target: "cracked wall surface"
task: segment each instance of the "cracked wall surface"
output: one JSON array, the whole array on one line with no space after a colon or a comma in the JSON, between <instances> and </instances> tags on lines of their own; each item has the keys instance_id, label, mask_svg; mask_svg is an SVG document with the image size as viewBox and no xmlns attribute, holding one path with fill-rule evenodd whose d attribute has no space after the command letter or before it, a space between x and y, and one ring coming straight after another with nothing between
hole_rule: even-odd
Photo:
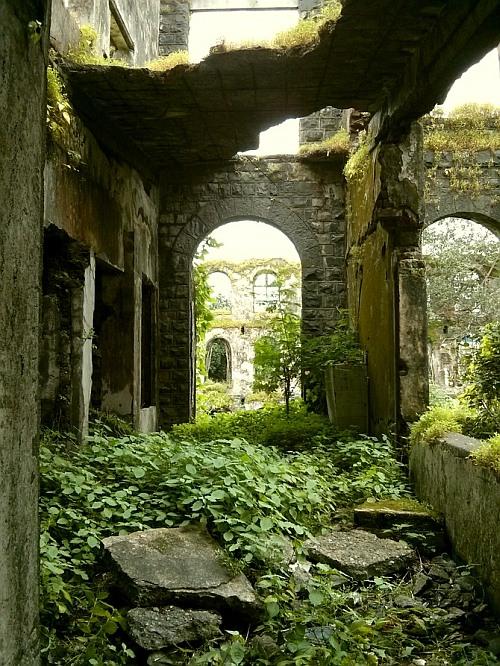
<instances>
[{"instance_id":1,"label":"cracked wall surface","mask_svg":"<svg viewBox=\"0 0 500 666\"><path fill-rule=\"evenodd\" d=\"M34 666L39 663L38 644L38 520L37 516L39 407L37 386L38 368L43 189L42 180L45 145L45 62L47 43L44 30L39 40L31 39L28 25L32 20L46 25L46 6L42 0L27 0L20 5L16 0L5 0L0 6L2 33L0 40L0 112L2 119L0 130L0 197L2 201L0 232L0 501L0 660L1 664Z\"/></svg>"}]
</instances>

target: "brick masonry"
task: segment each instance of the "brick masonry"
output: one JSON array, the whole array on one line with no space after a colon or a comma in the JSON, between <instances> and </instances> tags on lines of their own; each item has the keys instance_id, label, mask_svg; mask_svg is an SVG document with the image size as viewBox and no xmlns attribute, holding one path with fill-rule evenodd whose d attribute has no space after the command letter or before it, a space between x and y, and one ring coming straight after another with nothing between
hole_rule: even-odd
<instances>
[{"instance_id":1,"label":"brick masonry","mask_svg":"<svg viewBox=\"0 0 500 666\"><path fill-rule=\"evenodd\" d=\"M306 334L316 335L328 332L334 326L338 313L337 308L345 305L345 277L344 272L345 226L344 187L341 166L331 163L304 163L288 157L270 159L240 158L212 167L201 167L163 176L159 234L160 276L160 405L163 426L191 418L191 408L194 392L192 295L191 274L193 256L200 242L216 228L227 222L250 219L269 223L281 230L294 244L301 260L302 280L303 329Z\"/></svg>"},{"instance_id":2,"label":"brick masonry","mask_svg":"<svg viewBox=\"0 0 500 666\"><path fill-rule=\"evenodd\" d=\"M161 0L160 15L159 40L158 46L160 56L165 56L173 52L181 50L187 50L188 46L190 19L190 5L189 0Z\"/></svg>"}]
</instances>

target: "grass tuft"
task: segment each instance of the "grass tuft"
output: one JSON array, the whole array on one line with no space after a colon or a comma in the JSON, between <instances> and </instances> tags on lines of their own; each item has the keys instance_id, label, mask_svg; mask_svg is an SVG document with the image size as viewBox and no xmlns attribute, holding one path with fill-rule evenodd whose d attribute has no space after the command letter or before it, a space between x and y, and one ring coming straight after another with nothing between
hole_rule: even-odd
<instances>
[{"instance_id":1,"label":"grass tuft","mask_svg":"<svg viewBox=\"0 0 500 666\"><path fill-rule=\"evenodd\" d=\"M168 71L180 65L189 65L189 55L187 50L180 50L170 53L169 55L161 57L147 63L145 67L153 71L161 72Z\"/></svg>"},{"instance_id":2,"label":"grass tuft","mask_svg":"<svg viewBox=\"0 0 500 666\"><path fill-rule=\"evenodd\" d=\"M341 129L331 136L320 142L310 143L302 145L300 148L299 154L303 156L311 156L316 154L337 155L347 156L349 149L349 135L347 131L343 129Z\"/></svg>"}]
</instances>

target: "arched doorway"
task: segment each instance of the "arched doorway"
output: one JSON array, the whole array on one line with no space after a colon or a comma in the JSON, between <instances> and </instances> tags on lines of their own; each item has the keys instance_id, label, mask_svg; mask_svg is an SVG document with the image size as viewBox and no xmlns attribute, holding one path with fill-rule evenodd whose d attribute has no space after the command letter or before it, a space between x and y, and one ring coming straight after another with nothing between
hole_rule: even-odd
<instances>
[{"instance_id":1,"label":"arched doorway","mask_svg":"<svg viewBox=\"0 0 500 666\"><path fill-rule=\"evenodd\" d=\"M261 221L241 220L221 225L198 246L203 249L203 261L194 260L194 286L197 386L197 403L201 411L210 413L224 406L233 409L243 408L253 400L255 375L254 362L255 345L260 338L268 333L271 320L276 317L278 308L289 311L300 327L301 291L301 264L299 255L293 243L278 229ZM210 289L205 303L200 303L200 296L207 293L207 285ZM199 248L194 257L201 256Z\"/></svg>"},{"instance_id":2,"label":"arched doorway","mask_svg":"<svg viewBox=\"0 0 500 666\"><path fill-rule=\"evenodd\" d=\"M227 384L231 384L231 348L229 342L223 338L218 337L212 339L207 343L205 364L207 376L210 381L223 383Z\"/></svg>"},{"instance_id":3,"label":"arched doorway","mask_svg":"<svg viewBox=\"0 0 500 666\"><path fill-rule=\"evenodd\" d=\"M480 215L468 213L466 218L461 214L439 219L426 227L422 235L422 246L426 267L429 365L429 377L431 388L431 397L453 395L461 390L470 356L479 341L483 326L497 318L500 311L500 225L493 219Z\"/></svg>"}]
</instances>

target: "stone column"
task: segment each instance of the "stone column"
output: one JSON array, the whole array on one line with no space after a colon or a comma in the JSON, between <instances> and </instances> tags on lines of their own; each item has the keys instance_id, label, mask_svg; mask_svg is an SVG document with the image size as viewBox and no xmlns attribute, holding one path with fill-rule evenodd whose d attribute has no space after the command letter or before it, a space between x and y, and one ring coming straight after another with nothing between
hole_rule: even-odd
<instances>
[{"instance_id":1,"label":"stone column","mask_svg":"<svg viewBox=\"0 0 500 666\"><path fill-rule=\"evenodd\" d=\"M38 443L39 419L38 379L43 190L46 126L45 63L50 12L44 0L3 0L0 4L0 55L2 82L0 88L1 144L0 176L0 362L0 663L7 665L36 666L39 662L38 635Z\"/></svg>"},{"instance_id":2,"label":"stone column","mask_svg":"<svg viewBox=\"0 0 500 666\"><path fill-rule=\"evenodd\" d=\"M188 49L188 44L190 24L190 4L189 0L161 0L160 13L159 46L159 56L166 56L173 52Z\"/></svg>"},{"instance_id":3,"label":"stone column","mask_svg":"<svg viewBox=\"0 0 500 666\"><path fill-rule=\"evenodd\" d=\"M359 332L361 343L367 352L370 383L370 422L375 433L392 431L406 435L407 424L426 408L428 391L426 335L426 302L424 270L420 247L420 231L423 221L423 170L421 130L417 125L399 143L384 143L373 145L360 170L362 175L349 183L348 270L349 307L353 321ZM374 117L370 131L376 133L380 118Z\"/></svg>"},{"instance_id":4,"label":"stone column","mask_svg":"<svg viewBox=\"0 0 500 666\"><path fill-rule=\"evenodd\" d=\"M88 427L92 382L92 363L93 321L95 301L95 281L96 273L94 256L92 251L89 257L89 263L84 271L83 282L81 286L74 289L71 296L72 337L71 344L71 425L77 432L81 441L88 433Z\"/></svg>"}]
</instances>

